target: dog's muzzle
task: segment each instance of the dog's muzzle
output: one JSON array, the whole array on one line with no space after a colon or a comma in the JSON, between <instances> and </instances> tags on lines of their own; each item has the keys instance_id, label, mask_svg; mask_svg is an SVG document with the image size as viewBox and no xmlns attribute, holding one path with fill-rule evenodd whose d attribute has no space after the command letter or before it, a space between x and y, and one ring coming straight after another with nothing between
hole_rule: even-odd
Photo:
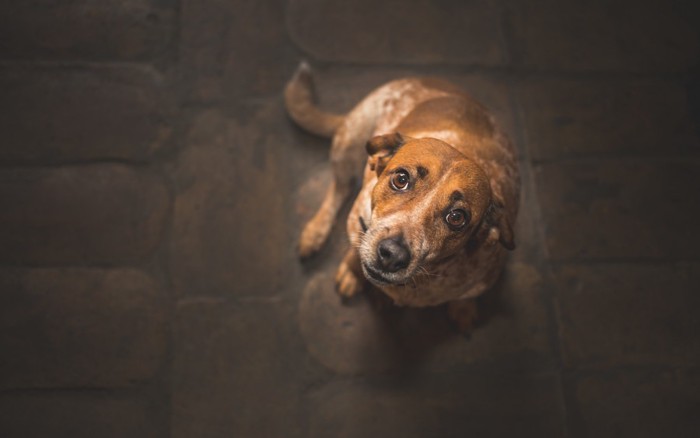
<instances>
[{"instance_id":1,"label":"dog's muzzle","mask_svg":"<svg viewBox=\"0 0 700 438\"><path fill-rule=\"evenodd\" d=\"M378 285L401 285L405 283L405 276L401 271L406 269L409 265L411 261L411 252L401 236L381 240L377 245L375 253L372 261L363 261L362 266L364 272L367 278L374 283Z\"/></svg>"}]
</instances>

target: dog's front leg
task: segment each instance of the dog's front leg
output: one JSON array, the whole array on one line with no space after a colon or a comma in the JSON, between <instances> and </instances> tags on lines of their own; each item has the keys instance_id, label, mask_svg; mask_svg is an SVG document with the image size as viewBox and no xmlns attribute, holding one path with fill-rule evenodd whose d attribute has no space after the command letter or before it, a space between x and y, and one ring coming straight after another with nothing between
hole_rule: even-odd
<instances>
[{"instance_id":1,"label":"dog's front leg","mask_svg":"<svg viewBox=\"0 0 700 438\"><path fill-rule=\"evenodd\" d=\"M307 258L317 253L326 241L329 235L337 214L342 205L351 192L351 187L349 183L333 181L326 194L321 206L315 215L305 226L299 241L299 254L301 258Z\"/></svg>"},{"instance_id":2,"label":"dog's front leg","mask_svg":"<svg viewBox=\"0 0 700 438\"><path fill-rule=\"evenodd\" d=\"M366 280L361 272L359 256L355 248L349 248L338 268L335 278L335 282L336 290L342 298L351 298L363 289Z\"/></svg>"},{"instance_id":3,"label":"dog's front leg","mask_svg":"<svg viewBox=\"0 0 700 438\"><path fill-rule=\"evenodd\" d=\"M299 253L302 258L309 257L318 252L326 241L340 209L353 192L357 181L360 180L367 156L363 146L370 134L365 132L367 123L357 116L351 114L344 124L340 126L333 139L330 158L333 174L333 180L325 195L321 206L313 218L306 224L299 241Z\"/></svg>"}]
</instances>

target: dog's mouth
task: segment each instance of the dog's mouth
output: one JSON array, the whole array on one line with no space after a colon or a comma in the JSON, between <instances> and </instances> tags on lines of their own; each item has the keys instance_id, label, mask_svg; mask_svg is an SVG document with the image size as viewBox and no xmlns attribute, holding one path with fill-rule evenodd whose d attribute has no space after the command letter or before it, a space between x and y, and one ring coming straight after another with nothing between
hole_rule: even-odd
<instances>
[{"instance_id":1,"label":"dog's mouth","mask_svg":"<svg viewBox=\"0 0 700 438\"><path fill-rule=\"evenodd\" d=\"M397 286L401 286L406 284L406 280L398 280L388 277L393 274L382 272L382 271L372 267L365 263L362 263L362 268L365 275L371 282L379 286L386 286L390 285Z\"/></svg>"}]
</instances>

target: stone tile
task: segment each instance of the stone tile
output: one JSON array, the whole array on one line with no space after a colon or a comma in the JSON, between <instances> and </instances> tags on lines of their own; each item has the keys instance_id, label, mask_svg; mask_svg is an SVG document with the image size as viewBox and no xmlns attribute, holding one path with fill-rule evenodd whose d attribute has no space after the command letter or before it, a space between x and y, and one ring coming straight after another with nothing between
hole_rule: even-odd
<instances>
[{"instance_id":1,"label":"stone tile","mask_svg":"<svg viewBox=\"0 0 700 438\"><path fill-rule=\"evenodd\" d=\"M629 258L638 259L696 259L696 249L700 243L700 233L689 232L697 227L692 219L700 213L700 199L687 194L700 183L700 168L694 160L656 162L625 160L585 161L536 166L536 178L546 234L546 242L551 258L556 260Z\"/></svg>"},{"instance_id":2,"label":"stone tile","mask_svg":"<svg viewBox=\"0 0 700 438\"><path fill-rule=\"evenodd\" d=\"M94 165L85 167L41 168L0 171L0 199L3 199L4 210L0 217L0 263L25 264L133 263L149 255L159 242L169 207L169 195L161 179L151 174L120 165Z\"/></svg>"},{"instance_id":3,"label":"stone tile","mask_svg":"<svg viewBox=\"0 0 700 438\"><path fill-rule=\"evenodd\" d=\"M137 60L158 56L168 47L174 34L177 2L169 0L133 0L127 1L111 0L96 2L88 0L49 1L27 2L19 0L5 0L0 6L0 52L4 59L97 60Z\"/></svg>"},{"instance_id":4,"label":"stone tile","mask_svg":"<svg viewBox=\"0 0 700 438\"><path fill-rule=\"evenodd\" d=\"M291 326L294 320L293 307L277 299L249 301L237 305L220 300L199 298L186 300L178 306L175 328L171 429L173 437L268 436L303 436L301 397L305 371L302 349Z\"/></svg>"},{"instance_id":5,"label":"stone tile","mask_svg":"<svg viewBox=\"0 0 700 438\"><path fill-rule=\"evenodd\" d=\"M700 149L700 139L692 118L692 105L683 86L669 81L624 79L624 81L568 80L529 80L520 84L519 91L525 128L532 157L536 160L547 160L593 156L645 155L656 156L691 154L696 155Z\"/></svg>"},{"instance_id":6,"label":"stone tile","mask_svg":"<svg viewBox=\"0 0 700 438\"><path fill-rule=\"evenodd\" d=\"M492 2L482 1L437 3L426 0L413 1L409 6L397 0L378 2L367 0L353 2L309 0L293 0L289 5L287 12L287 21L290 33L295 42L315 58L326 61L377 64L436 64L501 65L505 63L502 41L500 11Z\"/></svg>"},{"instance_id":7,"label":"stone tile","mask_svg":"<svg viewBox=\"0 0 700 438\"><path fill-rule=\"evenodd\" d=\"M164 359L167 339L167 305L164 295L151 278L142 272L128 269L101 270L97 269L48 269L10 270L0 270L0 328L0 350L9 352L0 363L0 388L121 387L148 379L154 375Z\"/></svg>"},{"instance_id":8,"label":"stone tile","mask_svg":"<svg viewBox=\"0 0 700 438\"><path fill-rule=\"evenodd\" d=\"M555 270L555 278L562 349L565 364L570 367L593 367L604 368L614 365L628 365L643 364L679 366L697 364L700 359L700 341L696 338L700 328L700 322L695 311L700 302L696 292L700 276L699 264L687 264L661 265L610 264L589 266L583 265L565 265Z\"/></svg>"},{"instance_id":9,"label":"stone tile","mask_svg":"<svg viewBox=\"0 0 700 438\"><path fill-rule=\"evenodd\" d=\"M673 436L678 437L695 437L700 431L700 419L697 414L697 410L700 405L700 380L697 370L689 371L677 370L659 371L625 370L604 372L581 376L575 376L568 378L576 404L570 415L570 429L572 437L618 437L622 436L647 437Z\"/></svg>"},{"instance_id":10,"label":"stone tile","mask_svg":"<svg viewBox=\"0 0 700 438\"><path fill-rule=\"evenodd\" d=\"M686 71L695 64L700 52L700 41L697 30L686 9L673 2L644 2L625 0L594 2L540 0L533 2L508 2L507 13L516 64L540 70L655 71Z\"/></svg>"},{"instance_id":11,"label":"stone tile","mask_svg":"<svg viewBox=\"0 0 700 438\"><path fill-rule=\"evenodd\" d=\"M486 364L490 367L512 369L551 369L554 362L548 336L548 318L544 303L542 279L536 267L520 262L512 262L508 267L503 278L495 288L483 295L479 305L483 321L468 338L459 335L450 324L444 307L418 309L390 307L381 310L364 294L344 305L334 291L333 278L337 263L326 264L308 283L302 295L299 313L300 327L309 351L319 362L337 373L353 375L364 374L443 371L467 364Z\"/></svg>"},{"instance_id":12,"label":"stone tile","mask_svg":"<svg viewBox=\"0 0 700 438\"><path fill-rule=\"evenodd\" d=\"M530 375L519 372L505 373L469 370L458 374L451 373L434 376L416 376L404 380L333 382L310 393L309 424L309 436L347 438L377 436L425 437L429 436L452 437L474 436L489 437L521 436L526 437L565 437L563 408L560 398L558 378L552 374Z\"/></svg>"},{"instance_id":13,"label":"stone tile","mask_svg":"<svg viewBox=\"0 0 700 438\"><path fill-rule=\"evenodd\" d=\"M0 67L0 85L5 90L0 105L0 128L5 146L0 153L0 164L29 163L57 163L104 159L114 159L144 161L150 158L168 142L170 136L172 107L166 96L162 77L149 67L123 66L92 66L85 69L33 66Z\"/></svg>"},{"instance_id":14,"label":"stone tile","mask_svg":"<svg viewBox=\"0 0 700 438\"><path fill-rule=\"evenodd\" d=\"M161 402L150 401L141 396L127 397L112 397L94 394L63 394L57 393L39 394L8 394L0 395L0 435L6 438L34 438L52 436L60 437L143 438L165 437L167 433L167 425Z\"/></svg>"},{"instance_id":15,"label":"stone tile","mask_svg":"<svg viewBox=\"0 0 700 438\"><path fill-rule=\"evenodd\" d=\"M539 204L535 195L536 188L534 182L530 181L534 178L532 167L521 158L520 168L521 186L518 215L513 229L516 247L514 250L509 253L510 260L521 261L527 263L533 263L546 257L546 248L543 244L540 227L540 218Z\"/></svg>"},{"instance_id":16,"label":"stone tile","mask_svg":"<svg viewBox=\"0 0 700 438\"><path fill-rule=\"evenodd\" d=\"M279 96L287 79L292 73L299 57L289 41L284 23L285 0L246 0L233 2L217 0L183 0L179 50L179 66L185 98L194 101L231 101L241 96L255 96L263 94Z\"/></svg>"},{"instance_id":17,"label":"stone tile","mask_svg":"<svg viewBox=\"0 0 700 438\"><path fill-rule=\"evenodd\" d=\"M177 191L174 215L174 231L171 255L171 264L177 296L272 296L287 285L289 275L298 271L299 263L296 253L296 241L300 228L293 213L292 193L299 180L308 176L314 153L321 160L329 153L327 148L312 150L296 141L282 108L276 101L258 106L251 106L229 113L220 109L195 113L186 140L186 144L173 170Z\"/></svg>"}]
</instances>

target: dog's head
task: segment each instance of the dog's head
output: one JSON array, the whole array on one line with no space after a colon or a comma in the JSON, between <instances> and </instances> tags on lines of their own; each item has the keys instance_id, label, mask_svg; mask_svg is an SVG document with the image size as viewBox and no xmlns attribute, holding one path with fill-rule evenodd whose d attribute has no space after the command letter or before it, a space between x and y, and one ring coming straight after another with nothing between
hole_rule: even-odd
<instances>
[{"instance_id":1,"label":"dog's head","mask_svg":"<svg viewBox=\"0 0 700 438\"><path fill-rule=\"evenodd\" d=\"M473 250L482 245L500 244L509 249L514 249L512 229L506 217L501 200L494 198L487 175L477 164L446 143L432 138L410 139L397 133L374 137L367 144L370 168L376 172L378 180L372 192L371 202L372 217L360 219L365 232L362 237L359 251L363 269L368 279L379 286L407 284L416 275L426 271L432 265L463 251Z\"/></svg>"}]
</instances>

